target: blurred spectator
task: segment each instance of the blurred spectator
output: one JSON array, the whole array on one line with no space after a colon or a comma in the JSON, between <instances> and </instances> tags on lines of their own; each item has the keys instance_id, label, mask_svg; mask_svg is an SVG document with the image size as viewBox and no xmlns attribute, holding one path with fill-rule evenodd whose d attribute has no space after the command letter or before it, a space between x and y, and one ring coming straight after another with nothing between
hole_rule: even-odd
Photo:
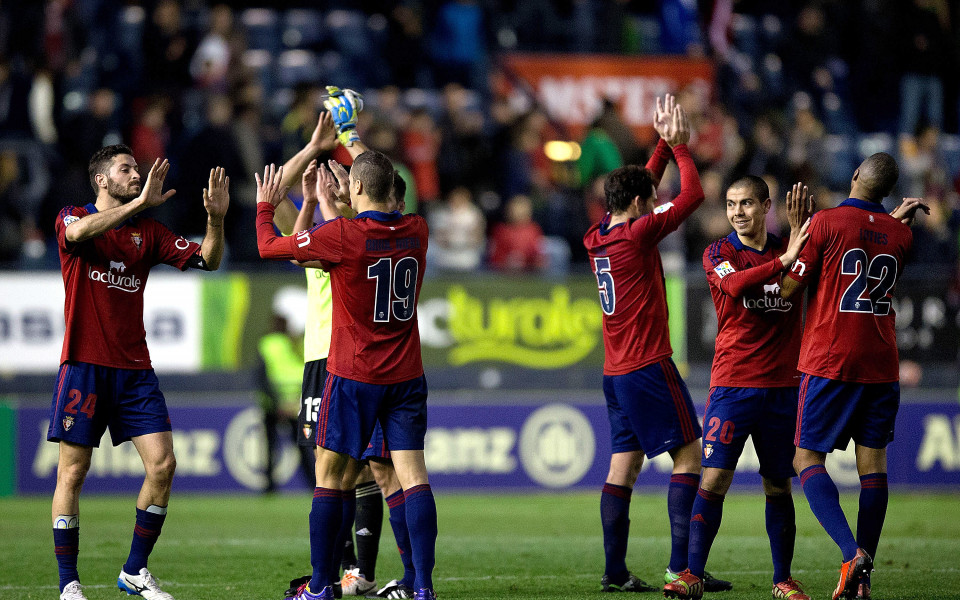
<instances>
[{"instance_id":1,"label":"blurred spectator","mask_svg":"<svg viewBox=\"0 0 960 600\"><path fill-rule=\"evenodd\" d=\"M699 24L699 18L696 0L659 0L661 33L660 46L666 54L684 54L694 57L700 57L705 55L705 50L703 37Z\"/></svg>"},{"instance_id":2,"label":"blurred spectator","mask_svg":"<svg viewBox=\"0 0 960 600\"><path fill-rule=\"evenodd\" d=\"M437 167L441 193L462 185L476 193L482 189L492 189L494 184L489 166L492 155L492 150L489 140L484 134L484 117L478 105L470 103L470 93L458 84L448 84L443 91L445 113L440 123L441 139L437 162Z\"/></svg>"},{"instance_id":3,"label":"blurred spectator","mask_svg":"<svg viewBox=\"0 0 960 600\"><path fill-rule=\"evenodd\" d=\"M925 275L932 276L949 276L958 261L958 234L960 234L960 211L957 207L957 195L951 193L951 203L941 194L924 195L924 201L930 206L930 214L918 219L916 225L912 227L914 238L911 260L923 266Z\"/></svg>"},{"instance_id":4,"label":"blurred spectator","mask_svg":"<svg viewBox=\"0 0 960 600\"><path fill-rule=\"evenodd\" d=\"M293 103L283 118L280 126L283 140L284 156L289 157L294 155L310 140L311 136L317 125L321 104L321 89L311 84L300 84L295 87Z\"/></svg>"},{"instance_id":5,"label":"blurred spectator","mask_svg":"<svg viewBox=\"0 0 960 600\"><path fill-rule=\"evenodd\" d=\"M137 120L132 129L130 137L130 146L139 165L151 165L156 158L163 158L168 156L167 149L170 139L170 131L166 121L168 109L166 100L162 98L154 98L149 101Z\"/></svg>"},{"instance_id":6,"label":"blurred spectator","mask_svg":"<svg viewBox=\"0 0 960 600\"><path fill-rule=\"evenodd\" d=\"M825 133L824 126L809 109L802 108L795 111L793 124L790 128L787 145L787 161L790 181L801 181L812 189L829 169L825 161L827 157L825 146Z\"/></svg>"},{"instance_id":7,"label":"blurred spectator","mask_svg":"<svg viewBox=\"0 0 960 600\"><path fill-rule=\"evenodd\" d=\"M430 258L428 263L442 270L459 271L474 271L480 264L483 256L485 243L485 220L482 213L474 203L469 189L465 187L457 187L449 193L445 202L439 203L429 212L430 238L429 242Z\"/></svg>"},{"instance_id":8,"label":"blurred spectator","mask_svg":"<svg viewBox=\"0 0 960 600\"><path fill-rule=\"evenodd\" d=\"M391 71L392 76L391 83L403 88L416 87L423 84L422 66L423 62L423 25L421 15L411 6L404 3L398 2L388 14L388 33L385 51L385 58Z\"/></svg>"},{"instance_id":9,"label":"blurred spectator","mask_svg":"<svg viewBox=\"0 0 960 600\"><path fill-rule=\"evenodd\" d=\"M486 61L486 24L483 10L478 0L446 0L437 11L430 36L430 54L434 69L434 82L437 87L453 82L478 90L485 90L484 69Z\"/></svg>"},{"instance_id":10,"label":"blurred spectator","mask_svg":"<svg viewBox=\"0 0 960 600\"><path fill-rule=\"evenodd\" d=\"M231 63L231 39L234 35L232 10L226 5L218 4L210 10L210 27L208 33L203 37L190 61L189 68L194 83L197 87L217 92L225 92L228 88Z\"/></svg>"},{"instance_id":11,"label":"blurred spectator","mask_svg":"<svg viewBox=\"0 0 960 600\"><path fill-rule=\"evenodd\" d=\"M941 151L939 129L933 126L927 126L922 129L917 137L904 136L899 139L900 163L900 176L898 187L904 197L925 197L931 192L942 194L949 186L948 177L944 170L945 161Z\"/></svg>"},{"instance_id":12,"label":"blurred spectator","mask_svg":"<svg viewBox=\"0 0 960 600\"><path fill-rule=\"evenodd\" d=\"M441 139L441 134L429 112L424 108L419 108L411 113L410 119L407 127L401 134L401 144L403 160L409 167L413 175L413 180L417 190L421 206L426 205L437 200L440 196L439 174L437 168L437 162Z\"/></svg>"},{"instance_id":13,"label":"blurred spectator","mask_svg":"<svg viewBox=\"0 0 960 600\"><path fill-rule=\"evenodd\" d=\"M686 242L686 260L692 263L701 258L706 247L720 238L729 234L731 227L726 214L726 186L722 176L717 170L709 169L701 174L701 183L705 197L703 205L692 214L685 222L684 235Z\"/></svg>"},{"instance_id":14,"label":"blurred spectator","mask_svg":"<svg viewBox=\"0 0 960 600\"><path fill-rule=\"evenodd\" d=\"M940 129L943 125L944 90L941 75L946 65L948 43L947 34L948 9L945 2L936 0L912 0L905 9L899 35L904 45L901 57L903 64L903 74L900 81L901 114L899 134L910 135L915 133L922 122Z\"/></svg>"},{"instance_id":15,"label":"blurred spectator","mask_svg":"<svg viewBox=\"0 0 960 600\"><path fill-rule=\"evenodd\" d=\"M32 85L28 74L19 69L15 69L13 64L0 54L0 136L5 137L28 137L32 136L29 100Z\"/></svg>"},{"instance_id":16,"label":"blurred spectator","mask_svg":"<svg viewBox=\"0 0 960 600\"><path fill-rule=\"evenodd\" d=\"M23 242L41 237L38 229L41 204L51 186L51 177L46 161L40 148L35 142L24 140L0 141L0 260L11 260L21 252ZM42 243L38 250L42 256L43 248Z\"/></svg>"},{"instance_id":17,"label":"blurred spectator","mask_svg":"<svg viewBox=\"0 0 960 600\"><path fill-rule=\"evenodd\" d=\"M543 252L543 242L544 236L541 228L533 219L533 206L529 197L524 195L515 195L508 202L506 208L506 222L495 224L489 242L489 261L492 268L502 271L527 271L538 270L545 266L545 258Z\"/></svg>"},{"instance_id":18,"label":"blurred spectator","mask_svg":"<svg viewBox=\"0 0 960 600\"><path fill-rule=\"evenodd\" d=\"M196 49L193 34L183 26L179 0L160 0L155 7L150 20L146 25L143 38L143 51L145 62L145 82L147 91L154 93L164 93L175 99L178 93L191 85L190 61Z\"/></svg>"},{"instance_id":19,"label":"blurred spectator","mask_svg":"<svg viewBox=\"0 0 960 600\"><path fill-rule=\"evenodd\" d=\"M582 187L598 177L603 176L624 164L623 152L608 130L612 130L620 139L620 143L625 145L630 152L631 148L626 140L632 141L632 134L619 117L616 105L608 100L604 100L601 113L591 126L581 144L581 155L577 162L578 180Z\"/></svg>"}]
</instances>

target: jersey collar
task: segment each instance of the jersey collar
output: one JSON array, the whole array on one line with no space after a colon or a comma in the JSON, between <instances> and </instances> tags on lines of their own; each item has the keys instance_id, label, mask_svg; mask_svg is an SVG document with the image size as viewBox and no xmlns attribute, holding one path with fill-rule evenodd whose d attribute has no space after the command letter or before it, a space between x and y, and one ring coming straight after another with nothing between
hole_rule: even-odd
<instances>
[{"instance_id":1,"label":"jersey collar","mask_svg":"<svg viewBox=\"0 0 960 600\"><path fill-rule=\"evenodd\" d=\"M882 213L886 214L886 211L883 206L879 203L864 200L856 198L848 198L838 206L844 206L857 208L869 211L869 212Z\"/></svg>"},{"instance_id":2,"label":"jersey collar","mask_svg":"<svg viewBox=\"0 0 960 600\"><path fill-rule=\"evenodd\" d=\"M399 219L403 216L399 211L387 212L368 210L370 211L365 211L356 215L356 218L370 218L378 221L385 222L394 221Z\"/></svg>"},{"instance_id":3,"label":"jersey collar","mask_svg":"<svg viewBox=\"0 0 960 600\"><path fill-rule=\"evenodd\" d=\"M735 230L727 236L728 241L733 245L736 250L741 251L746 250L761 254L765 254L770 248L772 244L779 241L778 237L772 234L768 233L763 250L757 250L742 243Z\"/></svg>"}]
</instances>

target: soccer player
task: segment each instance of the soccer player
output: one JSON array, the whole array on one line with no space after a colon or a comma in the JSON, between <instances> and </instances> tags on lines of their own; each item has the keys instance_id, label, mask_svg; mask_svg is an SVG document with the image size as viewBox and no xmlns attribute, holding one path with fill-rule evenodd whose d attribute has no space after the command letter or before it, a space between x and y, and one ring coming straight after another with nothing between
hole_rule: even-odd
<instances>
[{"instance_id":1,"label":"soccer player","mask_svg":"<svg viewBox=\"0 0 960 600\"><path fill-rule=\"evenodd\" d=\"M177 236L159 222L140 215L142 211L165 203L176 191L161 192L170 165L157 159L143 184L130 148L117 144L96 151L89 163L90 182L97 195L95 203L62 208L55 222L65 293L65 335L47 439L59 443L57 482L52 504L54 543L60 578L61 600L85 600L77 569L79 542L79 497L94 449L109 426L114 446L131 439L143 462L145 478L136 503L136 520L130 552L116 583L121 590L152 600L173 600L171 595L161 590L146 564L165 520L175 467L170 418L147 350L143 320L143 292L150 269L161 262L182 269L217 270L224 248L223 222L229 203L229 179L222 168L211 169L208 187L203 190L203 202L208 215L206 233L201 245Z\"/></svg>"},{"instance_id":2,"label":"soccer player","mask_svg":"<svg viewBox=\"0 0 960 600\"><path fill-rule=\"evenodd\" d=\"M645 457L653 457L668 451L674 463L668 495L672 540L670 563L664 577L669 582L687 567L687 546L691 509L700 479L700 426L688 391L673 362L667 323L667 307L663 269L657 244L673 231L702 203L704 197L697 172L686 144L691 134L685 113L669 94L663 99L658 98L654 124L661 138L646 168L630 165L616 169L607 176L604 187L609 214L585 234L584 241L598 284L602 311L605 358L603 387L611 426L612 456L600 503L606 565L601 582L603 591L653 591L657 589L628 572L625 561L629 531L629 510L631 494ZM680 170L681 190L675 201L656 206L656 187L672 154ZM710 579L717 589L729 589L729 582Z\"/></svg>"},{"instance_id":3,"label":"soccer player","mask_svg":"<svg viewBox=\"0 0 960 600\"><path fill-rule=\"evenodd\" d=\"M282 197L281 175L271 166L258 181L258 245L262 257L322 262L330 273L333 298L333 330L327 377L318 417L317 434L318 447L317 482L310 519L312 578L296 596L305 600L332 597L333 545L342 520L342 480L347 464L360 458L379 420L404 493L406 514L416 574L416 599L434 599L432 576L437 528L435 501L427 479L423 448L426 425L426 385L423 373L415 306L422 282L427 240L427 226L422 217L389 212L389 196L395 172L386 156L370 150L355 158L349 177L350 201L359 213L354 219L336 218L287 238L275 236L272 224L274 207ZM325 193L322 201L328 210L335 210L335 196Z\"/></svg>"},{"instance_id":4,"label":"soccer player","mask_svg":"<svg viewBox=\"0 0 960 600\"><path fill-rule=\"evenodd\" d=\"M796 449L794 465L812 512L842 552L841 576L832 598L870 597L869 578L887 507L886 447L894 438L894 423L899 404L899 367L892 293L912 243L912 233L907 223L912 221L917 209L924 208L918 199L907 199L889 216L880 203L892 190L898 178L898 165L888 153L876 153L863 161L852 177L850 197L836 208L820 211L812 217L807 244L792 267L782 278L780 295L789 300L808 287L808 308L798 368L801 373L798 414L794 442ZM838 491L824 465L827 452L845 447L854 440L861 489L856 538L852 533L838 500Z\"/></svg>"},{"instance_id":5,"label":"soccer player","mask_svg":"<svg viewBox=\"0 0 960 600\"><path fill-rule=\"evenodd\" d=\"M812 200L803 184L795 184L786 199L791 230L789 242L766 232L766 218L772 205L767 184L760 177L748 176L735 181L726 193L726 214L734 232L710 245L703 254L703 264L718 317L718 328L709 395L704 422L702 481L693 504L687 569L664 587L664 596L688 600L702 597L705 562L721 522L724 498L732 482L734 470L748 436L752 436L758 456L766 500L766 524L773 560L773 597L810 600L790 574L796 531L794 504L791 492L793 449L791 437L796 421L799 375L796 370L802 330L802 304L781 299L779 291L781 273L792 266L807 237L807 214L812 211Z\"/></svg>"}]
</instances>

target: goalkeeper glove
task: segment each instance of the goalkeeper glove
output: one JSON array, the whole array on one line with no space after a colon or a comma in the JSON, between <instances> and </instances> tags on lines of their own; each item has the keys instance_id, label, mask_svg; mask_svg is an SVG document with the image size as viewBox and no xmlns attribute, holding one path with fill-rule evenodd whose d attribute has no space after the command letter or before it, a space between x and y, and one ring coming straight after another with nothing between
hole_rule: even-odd
<instances>
[{"instance_id":1,"label":"goalkeeper glove","mask_svg":"<svg viewBox=\"0 0 960 600\"><path fill-rule=\"evenodd\" d=\"M363 102L361 94L349 89L342 90L335 86L326 86L327 94L323 101L324 107L330 112L336 127L339 141L345 146L350 146L360 140L356 130L358 113L363 109Z\"/></svg>"}]
</instances>

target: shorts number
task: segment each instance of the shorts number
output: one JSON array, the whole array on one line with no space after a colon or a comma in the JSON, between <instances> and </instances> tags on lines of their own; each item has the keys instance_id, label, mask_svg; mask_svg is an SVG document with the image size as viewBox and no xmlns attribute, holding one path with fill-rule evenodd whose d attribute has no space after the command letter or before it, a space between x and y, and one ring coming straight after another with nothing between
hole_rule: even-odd
<instances>
[{"instance_id":1,"label":"shorts number","mask_svg":"<svg viewBox=\"0 0 960 600\"><path fill-rule=\"evenodd\" d=\"M376 285L374 308L374 322L389 322L391 314L399 321L406 321L413 317L416 301L417 282L419 269L418 261L412 257L404 257L399 259L394 267L392 263L392 258L386 257L379 260L374 264L368 267L368 279L376 279Z\"/></svg>"},{"instance_id":2,"label":"shorts number","mask_svg":"<svg viewBox=\"0 0 960 600\"><path fill-rule=\"evenodd\" d=\"M709 429L704 438L708 441L718 441L724 444L729 444L733 439L735 424L731 421L722 421L717 417L712 417L709 422ZM718 429L720 430L718 440L717 433Z\"/></svg>"},{"instance_id":3,"label":"shorts number","mask_svg":"<svg viewBox=\"0 0 960 600\"><path fill-rule=\"evenodd\" d=\"M303 409L306 421L310 423L316 423L318 410L321 402L320 398L307 397L303 399Z\"/></svg>"},{"instance_id":4,"label":"shorts number","mask_svg":"<svg viewBox=\"0 0 960 600\"><path fill-rule=\"evenodd\" d=\"M76 406L81 403L82 393L76 389L72 389L68 392L68 396L72 399L64 408L65 412L76 415L78 411ZM89 418L93 418L95 411L97 396L93 393L89 393L83 403L79 410Z\"/></svg>"},{"instance_id":5,"label":"shorts number","mask_svg":"<svg viewBox=\"0 0 960 600\"><path fill-rule=\"evenodd\" d=\"M841 298L839 312L872 313L881 317L890 313L891 301L888 295L896 282L898 267L896 258L887 254L879 254L871 260L863 249L855 248L846 252L842 259L842 275L854 275L854 279L848 286Z\"/></svg>"},{"instance_id":6,"label":"shorts number","mask_svg":"<svg viewBox=\"0 0 960 600\"><path fill-rule=\"evenodd\" d=\"M594 259L595 273L597 280L601 305L603 312L607 315L613 315L615 308L615 289L614 282L611 272L610 274L611 263L608 257Z\"/></svg>"}]
</instances>

